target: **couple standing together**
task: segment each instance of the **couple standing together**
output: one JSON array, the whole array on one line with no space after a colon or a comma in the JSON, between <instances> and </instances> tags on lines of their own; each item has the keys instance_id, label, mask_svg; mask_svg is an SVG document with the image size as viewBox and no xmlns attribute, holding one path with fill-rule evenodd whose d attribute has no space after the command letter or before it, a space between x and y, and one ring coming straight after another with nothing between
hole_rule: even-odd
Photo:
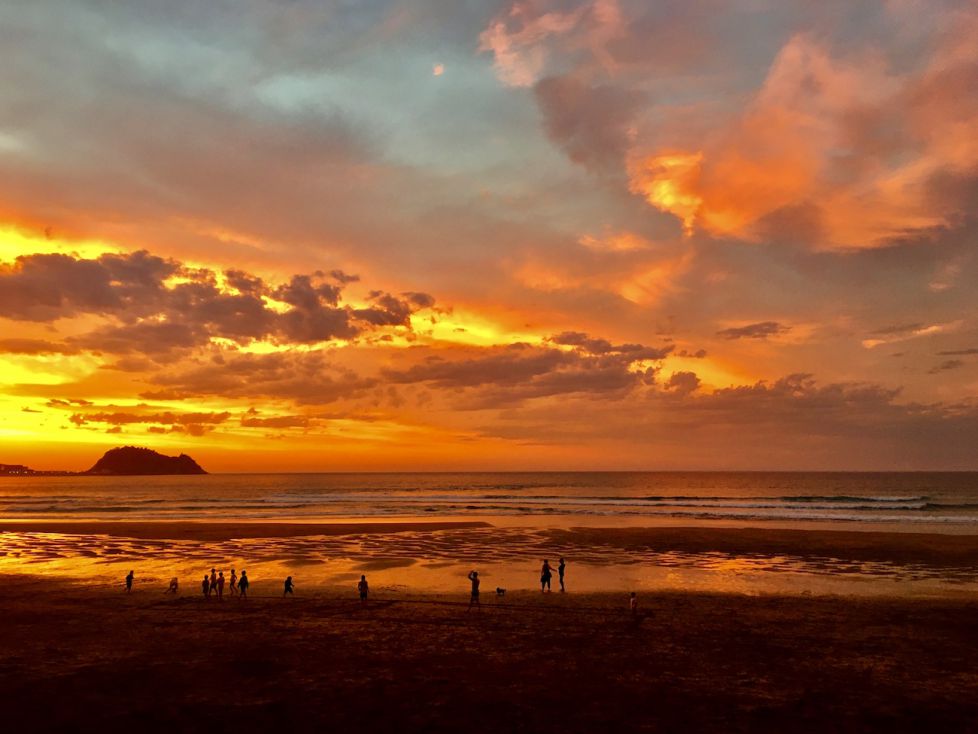
<instances>
[{"instance_id":1,"label":"couple standing together","mask_svg":"<svg viewBox=\"0 0 978 734\"><path fill-rule=\"evenodd\" d=\"M542 567L540 580L541 586L541 592L547 592L551 591L552 568L549 563L549 560L544 559ZM565 570L566 566L565 559L561 557L557 568L559 579L560 589L561 593L565 591L564 582Z\"/></svg>"}]
</instances>

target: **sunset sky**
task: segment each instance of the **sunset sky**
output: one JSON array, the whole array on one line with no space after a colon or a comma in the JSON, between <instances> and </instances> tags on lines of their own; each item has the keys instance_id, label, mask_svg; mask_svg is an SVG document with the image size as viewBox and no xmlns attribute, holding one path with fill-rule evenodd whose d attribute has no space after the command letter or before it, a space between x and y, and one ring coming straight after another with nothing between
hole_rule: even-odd
<instances>
[{"instance_id":1,"label":"sunset sky","mask_svg":"<svg viewBox=\"0 0 978 734\"><path fill-rule=\"evenodd\" d=\"M134 444L192 456L210 471L472 469L978 469L978 3L969 1L595 0L576 2L422 0L400 3L287 0L129 2L11 0L0 5L0 462L83 470L112 445Z\"/></svg>"}]
</instances>

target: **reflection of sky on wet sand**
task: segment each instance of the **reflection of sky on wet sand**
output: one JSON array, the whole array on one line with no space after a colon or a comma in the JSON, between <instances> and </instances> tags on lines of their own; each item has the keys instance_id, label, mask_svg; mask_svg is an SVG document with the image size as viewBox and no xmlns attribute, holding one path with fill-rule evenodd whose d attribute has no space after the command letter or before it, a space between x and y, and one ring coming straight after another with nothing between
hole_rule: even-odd
<instances>
[{"instance_id":1,"label":"reflection of sky on wet sand","mask_svg":"<svg viewBox=\"0 0 978 734\"><path fill-rule=\"evenodd\" d=\"M943 595L978 591L978 572L973 568L840 559L829 557L701 552L655 551L644 547L625 548L569 542L565 534L560 541L546 528L488 527L385 533L200 541L135 539L101 535L0 532L0 572L48 574L83 578L95 582L118 582L131 567L142 584L160 584L161 591L171 576L180 577L184 593L193 593L202 575L212 567L225 571L247 569L255 593L276 593L286 575L293 575L298 586L353 587L361 572L367 574L374 589L466 593L466 574L474 567L481 572L484 591L493 592L497 586L512 590L539 588L539 566L545 557L555 564L561 554L568 559L567 589L581 591L679 589L746 593Z\"/></svg>"}]
</instances>

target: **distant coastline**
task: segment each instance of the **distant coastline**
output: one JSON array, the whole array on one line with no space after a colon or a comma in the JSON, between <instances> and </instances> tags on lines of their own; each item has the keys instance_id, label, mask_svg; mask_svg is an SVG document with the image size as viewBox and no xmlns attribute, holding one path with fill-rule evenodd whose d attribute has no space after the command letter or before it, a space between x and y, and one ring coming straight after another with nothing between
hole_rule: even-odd
<instances>
[{"instance_id":1,"label":"distant coastline","mask_svg":"<svg viewBox=\"0 0 978 734\"><path fill-rule=\"evenodd\" d=\"M166 456L148 448L129 446L125 446L108 450L89 470L78 472L63 470L35 470L23 464L0 464L0 477L10 476L23 477L38 476L42 477L63 476L148 476L171 475L202 475L207 473L190 455Z\"/></svg>"}]
</instances>

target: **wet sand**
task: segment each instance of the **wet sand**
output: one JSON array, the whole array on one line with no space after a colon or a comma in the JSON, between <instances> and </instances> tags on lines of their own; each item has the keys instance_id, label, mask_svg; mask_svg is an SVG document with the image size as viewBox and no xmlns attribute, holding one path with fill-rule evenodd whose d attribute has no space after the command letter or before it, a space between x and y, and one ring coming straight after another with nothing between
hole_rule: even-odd
<instances>
[{"instance_id":1,"label":"wet sand","mask_svg":"<svg viewBox=\"0 0 978 734\"><path fill-rule=\"evenodd\" d=\"M756 527L740 528L700 527L613 528L574 528L551 531L556 542L564 538L583 544L616 547L625 552L636 549L698 553L710 551L738 554L829 556L859 560L883 560L901 563L960 564L978 564L978 535L953 535L932 533L822 530L800 530Z\"/></svg>"},{"instance_id":2,"label":"wet sand","mask_svg":"<svg viewBox=\"0 0 978 734\"><path fill-rule=\"evenodd\" d=\"M544 528L540 531L555 548L581 546L603 548L627 558L630 553L649 551L692 553L715 552L743 555L757 554L766 555L827 556L842 558L942 565L978 564L978 535L957 535L934 533L823 530L751 527L662 526L617 528L597 527ZM65 535L100 535L146 540L186 540L216 542L235 539L298 538L310 536L379 535L383 534L493 528L491 521L443 521L399 520L387 522L291 522L117 521L34 521L0 520L0 533L53 533ZM468 555L469 549L460 545L458 552ZM500 536L505 537L506 529L500 528Z\"/></svg>"},{"instance_id":3,"label":"wet sand","mask_svg":"<svg viewBox=\"0 0 978 734\"><path fill-rule=\"evenodd\" d=\"M482 612L467 612L465 586L457 594L436 596L378 590L365 608L347 594L300 587L296 598L283 600L276 585L256 585L252 600L206 601L188 587L175 599L138 580L130 597L121 588L11 575L0 577L0 699L5 722L17 731L374 731L575 732L622 731L974 731L978 720L978 604L970 600L772 596L666 593L641 595L639 623L631 621L624 594L484 593Z\"/></svg>"}]
</instances>

